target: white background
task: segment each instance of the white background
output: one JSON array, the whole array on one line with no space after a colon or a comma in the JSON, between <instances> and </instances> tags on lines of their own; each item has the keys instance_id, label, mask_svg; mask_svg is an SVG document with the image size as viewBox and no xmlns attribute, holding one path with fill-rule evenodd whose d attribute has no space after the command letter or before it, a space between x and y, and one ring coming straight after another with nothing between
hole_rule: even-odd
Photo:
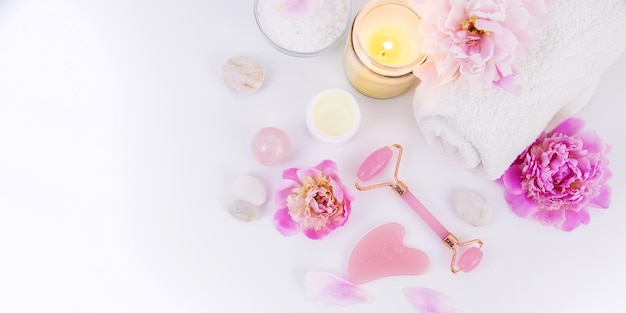
<instances>
[{"instance_id":1,"label":"white background","mask_svg":"<svg viewBox=\"0 0 626 313\"><path fill-rule=\"evenodd\" d=\"M0 312L415 312L401 292L404 287L430 287L454 299L463 312L622 312L626 277L623 229L626 219L624 189L626 178L623 108L626 98L623 74L626 69L626 56L622 56L605 74L591 102L577 114L613 148L610 154L613 195L609 210L591 209L591 223L568 234L515 216L504 201L502 186L475 177L431 150L424 141L413 118L410 93L391 100L372 100L361 95L348 84L342 72L342 44L315 58L295 58L276 51L263 38L254 21L253 1L31 0L0 0ZM273 203L267 201L258 220L247 224L234 219L225 210L232 197L227 186L236 174L258 175L273 191L284 168L311 166L326 158L337 161L344 182L356 197L350 222L319 242L299 236L284 238L272 227ZM321 270L343 275L351 248L368 230L388 222L399 222L407 228L405 244L425 251L431 259L431 268L425 275L381 279L361 286L375 298L371 303L345 307L327 307L308 300L303 284L306 271ZM449 251L390 189L357 192L353 186L357 166L372 150L395 143L403 144L405 151L400 176L446 227L463 240L478 237L485 241L484 261L473 273L454 275L448 271ZM351 141L342 145L318 144L306 134L304 115L307 101L325 88L344 88L355 96L362 107L362 127ZM265 66L266 80L258 94L243 97L229 90L221 79L220 67L230 57L247 54ZM249 146L253 132L265 126L281 127L293 141L291 157L281 166L265 167L253 160ZM483 192L494 210L492 223L477 229L460 220L451 209L452 196L463 187ZM354 2L355 13L363 0Z\"/></svg>"}]
</instances>

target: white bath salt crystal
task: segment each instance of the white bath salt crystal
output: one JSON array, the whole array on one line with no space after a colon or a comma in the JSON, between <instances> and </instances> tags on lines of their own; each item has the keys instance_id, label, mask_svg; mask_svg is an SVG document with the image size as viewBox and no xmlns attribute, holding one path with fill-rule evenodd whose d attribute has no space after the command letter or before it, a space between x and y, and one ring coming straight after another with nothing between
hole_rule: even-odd
<instances>
[{"instance_id":1,"label":"white bath salt crystal","mask_svg":"<svg viewBox=\"0 0 626 313\"><path fill-rule=\"evenodd\" d=\"M351 14L351 2L347 0L257 0L255 15L259 26L264 35L280 50L286 53L300 56L313 55L323 51L336 43L346 30Z\"/></svg>"},{"instance_id":2,"label":"white bath salt crystal","mask_svg":"<svg viewBox=\"0 0 626 313\"><path fill-rule=\"evenodd\" d=\"M259 206L265 203L267 198L267 190L265 184L258 178L254 176L250 175L243 175L243 174L235 177L232 182L230 188L233 195L237 198L251 203L254 205Z\"/></svg>"},{"instance_id":3,"label":"white bath salt crystal","mask_svg":"<svg viewBox=\"0 0 626 313\"><path fill-rule=\"evenodd\" d=\"M238 56L228 59L222 66L222 76L225 83L235 91L241 94L253 94L260 88L264 80L264 71L261 65L251 58L244 56Z\"/></svg>"},{"instance_id":4,"label":"white bath salt crystal","mask_svg":"<svg viewBox=\"0 0 626 313\"><path fill-rule=\"evenodd\" d=\"M241 221L248 222L254 221L258 217L259 213L259 209L253 204L243 200L236 200L230 204L229 204L228 208L228 212L235 218Z\"/></svg>"},{"instance_id":5,"label":"white bath salt crystal","mask_svg":"<svg viewBox=\"0 0 626 313\"><path fill-rule=\"evenodd\" d=\"M459 217L473 226L480 227L487 225L491 219L491 210L487 199L481 194L472 190L463 190L456 194L453 201L453 208Z\"/></svg>"}]
</instances>

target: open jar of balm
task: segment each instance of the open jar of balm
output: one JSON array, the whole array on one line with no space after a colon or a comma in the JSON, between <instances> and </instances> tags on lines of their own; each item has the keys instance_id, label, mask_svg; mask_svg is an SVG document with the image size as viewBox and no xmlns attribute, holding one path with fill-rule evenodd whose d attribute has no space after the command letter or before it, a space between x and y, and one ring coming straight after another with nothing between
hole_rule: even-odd
<instances>
[{"instance_id":1,"label":"open jar of balm","mask_svg":"<svg viewBox=\"0 0 626 313\"><path fill-rule=\"evenodd\" d=\"M369 0L356 15L349 33L343 61L346 76L354 88L366 96L379 99L391 98L402 94L418 81L413 74L413 69L421 64L426 60L426 56L421 52L420 43L417 33L421 20L415 8L415 4L409 0Z\"/></svg>"},{"instance_id":2,"label":"open jar of balm","mask_svg":"<svg viewBox=\"0 0 626 313\"><path fill-rule=\"evenodd\" d=\"M255 0L255 17L258 25L265 38L278 50L289 55L301 57L308 57L317 55L329 50L341 41L342 35L347 31L351 15L351 0Z\"/></svg>"},{"instance_id":3,"label":"open jar of balm","mask_svg":"<svg viewBox=\"0 0 626 313\"><path fill-rule=\"evenodd\" d=\"M340 89L327 89L314 96L307 108L306 124L310 135L319 141L331 143L341 143L347 141L355 134L359 127L361 118L360 110L357 101L351 94L344 90Z\"/></svg>"}]
</instances>

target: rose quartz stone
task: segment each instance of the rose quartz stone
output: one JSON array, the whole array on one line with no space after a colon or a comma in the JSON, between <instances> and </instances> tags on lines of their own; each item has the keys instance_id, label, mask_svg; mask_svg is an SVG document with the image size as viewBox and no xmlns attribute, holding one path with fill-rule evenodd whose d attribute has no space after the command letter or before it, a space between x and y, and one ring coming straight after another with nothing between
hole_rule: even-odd
<instances>
[{"instance_id":1,"label":"rose quartz stone","mask_svg":"<svg viewBox=\"0 0 626 313\"><path fill-rule=\"evenodd\" d=\"M382 147L369 155L363 162L359 168L357 172L357 178L362 181L366 181L376 176L386 167L390 160L393 155L393 152L390 147Z\"/></svg>"},{"instance_id":2,"label":"rose quartz stone","mask_svg":"<svg viewBox=\"0 0 626 313\"><path fill-rule=\"evenodd\" d=\"M387 223L372 230L361 239L354 248L349 259L347 271L347 279L356 284L361 284L381 278L390 276L411 275L419 275L424 273L428 270L430 263L428 256L422 251L417 249L407 247L403 245L403 241L405 230L403 226L397 223Z\"/></svg>"},{"instance_id":3,"label":"rose quartz stone","mask_svg":"<svg viewBox=\"0 0 626 313\"><path fill-rule=\"evenodd\" d=\"M462 271L467 272L471 271L479 264L482 259L483 255L482 251L476 247L471 247L462 254L458 260L457 265Z\"/></svg>"},{"instance_id":4,"label":"rose quartz stone","mask_svg":"<svg viewBox=\"0 0 626 313\"><path fill-rule=\"evenodd\" d=\"M291 142L287 134L283 131L275 127L265 127L256 132L252 139L251 147L254 158L260 163L267 166L272 166L277 165L285 161L289 156L291 148Z\"/></svg>"}]
</instances>

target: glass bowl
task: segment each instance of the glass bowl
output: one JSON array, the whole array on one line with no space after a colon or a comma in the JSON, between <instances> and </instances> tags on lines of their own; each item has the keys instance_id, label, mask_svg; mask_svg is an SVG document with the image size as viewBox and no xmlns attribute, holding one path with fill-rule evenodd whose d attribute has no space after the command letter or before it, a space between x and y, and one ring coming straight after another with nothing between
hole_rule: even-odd
<instances>
[{"instance_id":1,"label":"glass bowl","mask_svg":"<svg viewBox=\"0 0 626 313\"><path fill-rule=\"evenodd\" d=\"M309 57L318 55L331 49L339 42L348 29L351 22L352 10L352 0L255 0L254 14L258 26L264 36L274 48L286 54L299 57Z\"/></svg>"}]
</instances>

